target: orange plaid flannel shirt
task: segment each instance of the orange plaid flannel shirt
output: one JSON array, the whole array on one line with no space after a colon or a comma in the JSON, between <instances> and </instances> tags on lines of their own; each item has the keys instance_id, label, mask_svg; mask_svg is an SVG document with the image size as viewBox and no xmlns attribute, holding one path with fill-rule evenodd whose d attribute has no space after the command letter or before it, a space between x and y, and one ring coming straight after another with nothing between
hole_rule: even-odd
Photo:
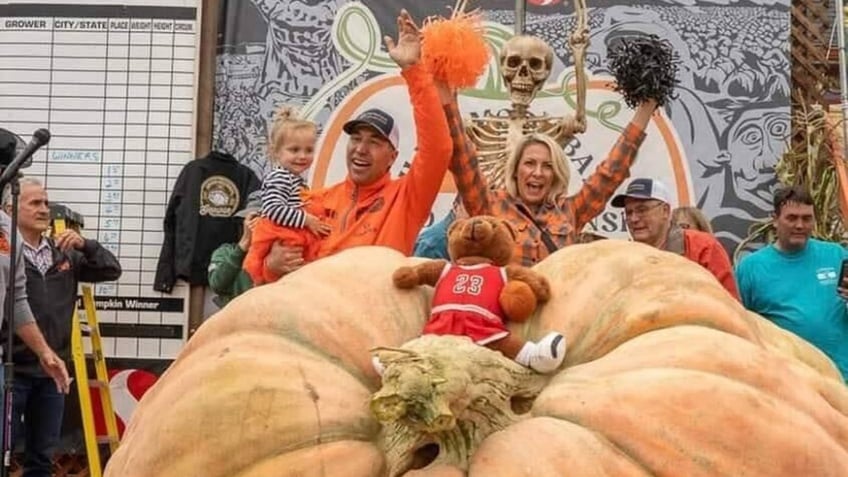
<instances>
[{"instance_id":1,"label":"orange plaid flannel shirt","mask_svg":"<svg viewBox=\"0 0 848 477\"><path fill-rule=\"evenodd\" d=\"M630 173L630 168L645 137L645 132L632 123L628 125L604 160L574 196L561 195L553 202L544 203L539 212L534 214L519 198L510 196L506 190L490 190L486 179L479 171L475 148L466 137L462 120L457 108L453 105L445 108L453 143L453 151L450 168L460 196L469 215L491 215L506 219L515 229L517 236L512 263L530 266L545 258L550 253L542 240L542 233L521 210L528 212L549 234L553 243L559 248L575 243L577 236L584 226L603 211L607 202Z\"/></svg>"}]
</instances>

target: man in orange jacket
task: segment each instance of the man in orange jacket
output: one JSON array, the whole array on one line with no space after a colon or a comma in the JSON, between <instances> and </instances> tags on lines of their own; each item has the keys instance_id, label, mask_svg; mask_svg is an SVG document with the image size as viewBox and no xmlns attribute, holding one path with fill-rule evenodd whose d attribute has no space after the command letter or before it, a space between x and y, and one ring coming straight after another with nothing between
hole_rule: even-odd
<instances>
[{"instance_id":1,"label":"man in orange jacket","mask_svg":"<svg viewBox=\"0 0 848 477\"><path fill-rule=\"evenodd\" d=\"M739 295L728 254L712 234L691 229L683 229L671 224L671 215L670 196L665 185L658 180L647 178L636 178L630 182L624 194L618 195L611 200L612 207L624 208L626 224L633 240L667 251L682 255L699 264L711 272L727 291L739 301Z\"/></svg>"},{"instance_id":2,"label":"man in orange jacket","mask_svg":"<svg viewBox=\"0 0 848 477\"><path fill-rule=\"evenodd\" d=\"M427 219L448 168L452 150L452 143L443 105L450 103L451 94L443 84L438 87L421 62L421 33L409 14L404 9L398 19L399 34L397 44L389 36L385 39L390 56L398 65L407 84L415 121L417 150L408 172L400 178L391 178L390 168L398 156L398 127L394 118L382 110L370 109L344 125L344 130L349 136L346 152L347 176L343 182L309 194L308 210L330 226L331 232L321 243L317 256L324 257L355 246L376 245L390 247L407 255L411 253L417 236ZM284 249L265 262L267 267L284 274L301 266L304 262L301 248L274 245Z\"/></svg>"}]
</instances>

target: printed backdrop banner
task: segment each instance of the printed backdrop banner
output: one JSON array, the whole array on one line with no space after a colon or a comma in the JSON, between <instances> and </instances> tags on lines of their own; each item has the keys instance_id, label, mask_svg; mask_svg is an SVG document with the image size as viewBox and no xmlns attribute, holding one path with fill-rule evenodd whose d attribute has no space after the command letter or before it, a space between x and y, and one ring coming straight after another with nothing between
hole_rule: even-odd
<instances>
[{"instance_id":1,"label":"printed backdrop banner","mask_svg":"<svg viewBox=\"0 0 848 477\"><path fill-rule=\"evenodd\" d=\"M565 148L573 173L569 191L574 192L603 159L633 114L611 87L606 62L607 46L622 36L654 33L672 44L681 60L678 96L653 119L631 175L661 178L673 191L677 205L697 205L710 217L721 241L730 252L746 236L751 220L768 216L775 179L774 166L783 151L790 128L789 82L789 0L669 0L655 1L587 0L591 41L586 58L590 81L587 100L588 130ZM408 167L414 148L414 126L406 89L380 38L396 34L396 15L404 7L419 21L430 15L447 14L454 1L372 0L253 0L249 2L222 1L216 80L215 148L230 152L262 176L268 169L265 156L266 123L280 104L299 105L303 115L321 125L318 153L309 177L314 188L332 184L345 177L343 122L368 107L380 107L393 114L400 124L400 155L393 168L395 176ZM532 112L564 117L575 105L567 85L572 84L573 71L567 38L575 23L572 2L560 0L528 0L525 32L543 38L555 49L555 65L548 83L530 108ZM486 19L486 35L494 54L490 66L475 88L460 92L460 108L466 118L509 108L509 98L498 71L497 54L513 33L515 0L480 0L470 2L471 8L482 8ZM628 237L620 210L609 208L589 226L605 236ZM456 191L450 179L446 179L430 220L437 220L446 213Z\"/></svg>"}]
</instances>

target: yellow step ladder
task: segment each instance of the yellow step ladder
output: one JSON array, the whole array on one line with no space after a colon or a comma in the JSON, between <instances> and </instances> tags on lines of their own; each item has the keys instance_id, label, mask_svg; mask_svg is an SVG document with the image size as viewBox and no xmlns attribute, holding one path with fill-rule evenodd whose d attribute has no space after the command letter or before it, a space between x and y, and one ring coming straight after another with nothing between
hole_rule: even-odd
<instances>
[{"instance_id":1,"label":"yellow step ladder","mask_svg":"<svg viewBox=\"0 0 848 477\"><path fill-rule=\"evenodd\" d=\"M103 471L99 444L108 444L111 454L115 452L119 443L117 423L113 409L108 375L97 318L94 297L91 284L81 284L85 321L80 318L79 310L75 309L72 320L71 351L74 365L89 471L90 477L101 477ZM96 431L90 392L90 386L98 389L103 417L107 433L106 437L98 438ZM65 231L66 226L64 217L56 217L53 221L53 232L56 237ZM87 362L88 357L93 358L96 378L89 380ZM85 351L84 339L87 335L90 341L91 354L87 355Z\"/></svg>"}]
</instances>

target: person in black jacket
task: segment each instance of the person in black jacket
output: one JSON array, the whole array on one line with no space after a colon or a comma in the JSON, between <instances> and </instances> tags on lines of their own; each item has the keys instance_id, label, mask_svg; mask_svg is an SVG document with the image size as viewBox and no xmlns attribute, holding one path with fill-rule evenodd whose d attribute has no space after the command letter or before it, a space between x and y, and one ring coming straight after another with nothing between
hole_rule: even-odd
<instances>
[{"instance_id":1,"label":"person in black jacket","mask_svg":"<svg viewBox=\"0 0 848 477\"><path fill-rule=\"evenodd\" d=\"M54 381L58 392L67 394L71 385L65 363L48 345L36 322L27 298L25 266L21 247L15 246L15 267L11 267L12 256L11 241L21 242L19 232L13 231L10 217L4 211L0 211L0 304L5 304L10 298L7 294L9 283L14 278L14 302L9 309L4 308L0 315L3 330L11 327L15 333L39 358L41 367ZM23 148L23 142L7 131L0 129L0 172L11 162L16 150ZM0 367L0 395L5 396L5 367ZM5 443L5 426L0 426L0 442ZM4 352L11 352L0 345L0 357L5 357ZM5 405L0 405L1 414L5 417ZM2 339L3 344L8 341Z\"/></svg>"},{"instance_id":2,"label":"person in black jacket","mask_svg":"<svg viewBox=\"0 0 848 477\"><path fill-rule=\"evenodd\" d=\"M71 325L77 299L79 281L92 283L119 279L122 272L118 259L95 240L85 239L70 228L53 240L44 236L50 226L50 217L47 194L40 182L32 178L22 178L20 184L18 228L23 240L22 246L27 278L27 296L37 323L50 347L67 363L70 359ZM15 379L13 385L13 443L23 437L25 445L24 477L48 477L52 475L52 460L54 451L59 442L64 406L64 395L58 392L54 383L42 370L38 358L17 338L14 344ZM8 189L3 195L3 206L8 212L12 208Z\"/></svg>"}]
</instances>

